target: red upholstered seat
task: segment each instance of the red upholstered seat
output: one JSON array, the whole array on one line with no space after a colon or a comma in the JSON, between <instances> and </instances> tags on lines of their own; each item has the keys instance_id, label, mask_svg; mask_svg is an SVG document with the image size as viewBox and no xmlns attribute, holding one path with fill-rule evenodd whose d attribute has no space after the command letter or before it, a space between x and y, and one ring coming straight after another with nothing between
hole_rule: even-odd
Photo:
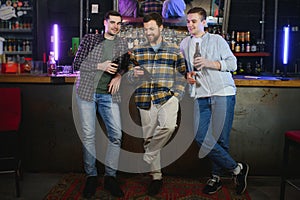
<instances>
[{"instance_id":1,"label":"red upholstered seat","mask_svg":"<svg viewBox=\"0 0 300 200\"><path fill-rule=\"evenodd\" d=\"M17 131L19 128L20 123L21 119L21 100L20 102L21 96L20 98L21 94L20 88L0 88L0 132L5 131Z\"/></svg>"},{"instance_id":2,"label":"red upholstered seat","mask_svg":"<svg viewBox=\"0 0 300 200\"><path fill-rule=\"evenodd\" d=\"M19 180L21 176L21 161L19 156L18 141L18 136L19 128L21 120L21 88L0 88L0 162L1 160L0 167L0 173L15 173L16 191L16 196L19 197L20 195L20 191Z\"/></svg>"},{"instance_id":3,"label":"red upholstered seat","mask_svg":"<svg viewBox=\"0 0 300 200\"><path fill-rule=\"evenodd\" d=\"M284 141L284 147L282 163L281 181L280 194L280 200L284 200L285 198L285 193L286 183L298 189L299 191L299 187L297 186L288 179L294 178L288 176L288 172L289 150L290 146L300 147L300 130L289 130L284 133L285 138Z\"/></svg>"},{"instance_id":4,"label":"red upholstered seat","mask_svg":"<svg viewBox=\"0 0 300 200\"><path fill-rule=\"evenodd\" d=\"M300 130L292 130L294 131L289 131L285 132L285 136L291 140L295 141L296 142L300 143Z\"/></svg>"}]
</instances>

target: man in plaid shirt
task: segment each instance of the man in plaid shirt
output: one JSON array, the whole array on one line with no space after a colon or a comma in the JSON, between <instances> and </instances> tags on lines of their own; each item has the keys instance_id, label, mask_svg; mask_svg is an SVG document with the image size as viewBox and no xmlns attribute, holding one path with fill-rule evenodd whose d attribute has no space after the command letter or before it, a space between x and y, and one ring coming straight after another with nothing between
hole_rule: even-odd
<instances>
[{"instance_id":1,"label":"man in plaid shirt","mask_svg":"<svg viewBox=\"0 0 300 200\"><path fill-rule=\"evenodd\" d=\"M159 13L160 15L162 12L163 2L159 0L146 0L142 2L141 1L140 10L140 15L143 16L148 13L155 12Z\"/></svg>"},{"instance_id":2,"label":"man in plaid shirt","mask_svg":"<svg viewBox=\"0 0 300 200\"><path fill-rule=\"evenodd\" d=\"M124 195L116 180L116 170L118 166L122 134L121 129L121 124L119 107L118 103L120 99L112 97L118 92L121 80L121 75L125 73L128 65L124 59L118 64L111 62L127 51L127 42L117 36L120 30L122 20L122 16L117 11L110 11L106 13L104 21L105 30L104 34L87 34L83 39L76 54L73 64L75 70L79 70L80 74L76 81L76 97L79 113L81 125L83 148L83 156L84 168L87 178L83 194L84 198L89 198L94 195L97 187L97 179L96 156L95 140L96 132L95 128L96 114L98 111L106 127L108 140L105 160L105 167L104 188L110 191L111 194L117 197L122 197Z\"/></svg>"},{"instance_id":3,"label":"man in plaid shirt","mask_svg":"<svg viewBox=\"0 0 300 200\"><path fill-rule=\"evenodd\" d=\"M177 114L179 106L179 101L183 98L186 82L185 78L186 68L184 58L177 45L164 41L161 34L163 29L162 18L159 13L149 13L143 19L144 25L144 29L148 42L137 47L133 50L132 59L136 60L138 66L129 65L128 79L131 83L136 85L135 96L135 102L140 114L142 126L145 152L143 158L150 165L151 169L150 175L152 176L152 181L149 186L148 191L148 195L155 195L159 193L162 187L162 178L160 158L160 151L171 137L177 125Z\"/></svg>"}]
</instances>

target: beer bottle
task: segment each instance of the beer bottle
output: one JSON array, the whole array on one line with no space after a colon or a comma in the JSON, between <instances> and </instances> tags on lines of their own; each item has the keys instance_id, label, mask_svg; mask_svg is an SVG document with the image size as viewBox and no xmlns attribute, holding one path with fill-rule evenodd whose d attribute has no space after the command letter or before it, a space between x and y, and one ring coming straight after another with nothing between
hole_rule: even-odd
<instances>
[{"instance_id":1,"label":"beer bottle","mask_svg":"<svg viewBox=\"0 0 300 200\"><path fill-rule=\"evenodd\" d=\"M235 31L232 31L231 38L231 49L233 53L235 50L236 41L235 40Z\"/></svg>"},{"instance_id":2,"label":"beer bottle","mask_svg":"<svg viewBox=\"0 0 300 200\"><path fill-rule=\"evenodd\" d=\"M199 42L196 42L195 52L193 57L194 59L198 57L201 57L201 55L199 47ZM201 66L194 66L194 70L197 71L199 70L197 68Z\"/></svg>"}]
</instances>

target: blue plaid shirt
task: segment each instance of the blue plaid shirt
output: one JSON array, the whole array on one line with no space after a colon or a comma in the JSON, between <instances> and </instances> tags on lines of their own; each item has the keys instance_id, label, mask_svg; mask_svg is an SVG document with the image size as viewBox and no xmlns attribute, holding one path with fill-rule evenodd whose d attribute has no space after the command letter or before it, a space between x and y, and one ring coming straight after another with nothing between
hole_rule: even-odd
<instances>
[{"instance_id":1,"label":"blue plaid shirt","mask_svg":"<svg viewBox=\"0 0 300 200\"><path fill-rule=\"evenodd\" d=\"M162 7L163 5L162 1L158 0L147 0L142 2L141 1L140 13L142 16L147 13L154 12L159 12L157 13L162 14Z\"/></svg>"},{"instance_id":2,"label":"blue plaid shirt","mask_svg":"<svg viewBox=\"0 0 300 200\"><path fill-rule=\"evenodd\" d=\"M135 84L137 88L135 91L135 102L137 106L142 109L149 109L151 105L151 101L155 104L159 104L161 105L168 101L172 96L174 96L181 100L184 94L186 83L185 77L186 69L185 62L184 58L177 45L169 43L163 41L160 47L156 53L148 43L141 46L137 46L133 51L133 56L138 62L140 66L147 70L143 77L140 78L134 77L134 67L131 63L129 66L128 78L130 82Z\"/></svg>"}]
</instances>

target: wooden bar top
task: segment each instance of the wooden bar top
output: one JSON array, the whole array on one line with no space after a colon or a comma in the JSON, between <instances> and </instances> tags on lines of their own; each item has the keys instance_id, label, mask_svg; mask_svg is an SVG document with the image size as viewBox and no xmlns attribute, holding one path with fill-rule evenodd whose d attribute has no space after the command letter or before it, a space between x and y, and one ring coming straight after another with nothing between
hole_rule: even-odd
<instances>
[{"instance_id":1,"label":"wooden bar top","mask_svg":"<svg viewBox=\"0 0 300 200\"><path fill-rule=\"evenodd\" d=\"M236 86L255 87L300 87L300 78L290 78L292 77L285 78L281 77L261 76L251 76L235 75L234 78Z\"/></svg>"},{"instance_id":2,"label":"wooden bar top","mask_svg":"<svg viewBox=\"0 0 300 200\"><path fill-rule=\"evenodd\" d=\"M235 75L234 78L236 86L247 87L300 87L300 77L288 77L287 80L281 77L265 76L251 76ZM52 77L45 75L18 74L0 74L0 83L38 83L36 84L43 83L50 84L54 83L63 84L73 84L76 78L76 75L72 75Z\"/></svg>"},{"instance_id":3,"label":"wooden bar top","mask_svg":"<svg viewBox=\"0 0 300 200\"><path fill-rule=\"evenodd\" d=\"M0 74L0 83L51 83L51 77L44 75L40 75L22 74Z\"/></svg>"}]
</instances>

